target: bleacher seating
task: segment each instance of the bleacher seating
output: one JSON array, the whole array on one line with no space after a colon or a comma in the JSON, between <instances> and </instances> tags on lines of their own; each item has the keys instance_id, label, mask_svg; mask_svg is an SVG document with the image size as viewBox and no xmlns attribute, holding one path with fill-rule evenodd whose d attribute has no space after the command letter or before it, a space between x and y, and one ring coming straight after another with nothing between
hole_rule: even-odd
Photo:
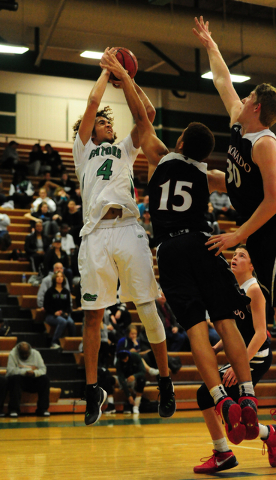
<instances>
[{"instance_id":1,"label":"bleacher seating","mask_svg":"<svg viewBox=\"0 0 276 480\"><path fill-rule=\"evenodd\" d=\"M15 335L11 337L0 337L0 375L5 374L9 352L15 345L17 341L29 340L32 345L40 350L47 366L51 381L50 411L81 411L85 408L83 404L76 407L75 403L81 396L85 382L84 365L84 355L77 350L81 340L81 324L77 323L77 337L65 337L61 339L61 350L55 351L49 349L49 338L53 333L53 328L44 324L45 314L41 310L37 309L36 298L38 287L27 283L22 283L22 273L26 273L27 281L32 274L29 262L20 262L7 260L12 249L18 248L24 251L24 243L26 235L31 232L29 220L24 217L24 213L30 211L21 209L7 210L0 209L0 211L9 215L11 219L9 230L13 244L8 252L0 252L0 284L6 285L10 307L9 312L4 309L4 316L9 315L10 323L15 326L12 330ZM178 408L197 408L196 393L201 380L190 352L177 352L169 354L180 357L182 366L177 374L172 374L172 378L175 384L175 390ZM260 406L274 405L276 392L276 340L272 339L273 355L273 365L256 389ZM71 148L57 148L71 179L77 181L75 173ZM134 165L134 174L146 181L148 168L147 161L144 155L139 155ZM36 395L24 394L22 398L22 411L27 413L35 411L37 399ZM144 396L151 400L156 400L158 395L155 378L146 375L151 384L146 386ZM8 192L9 186L12 180L12 174L6 170L0 170L0 176L3 180L4 192ZM235 223L227 220L222 217L219 221L220 229L227 232L236 230ZM18 150L22 161L27 162L32 145L19 145ZM117 411L121 411L124 398L121 391L116 390L114 394ZM129 307L133 323L140 327L141 323L134 305L132 303ZM38 194L39 177L29 177L35 188L35 195ZM225 353L221 352L217 357L219 366L226 362ZM155 251L153 251L154 270L157 280L159 279ZM232 251L224 251L224 255L229 262L232 256ZM0 157L5 146L0 142ZM140 201L142 201L142 189L139 189ZM115 369L111 365L110 370L115 375Z\"/></svg>"}]
</instances>

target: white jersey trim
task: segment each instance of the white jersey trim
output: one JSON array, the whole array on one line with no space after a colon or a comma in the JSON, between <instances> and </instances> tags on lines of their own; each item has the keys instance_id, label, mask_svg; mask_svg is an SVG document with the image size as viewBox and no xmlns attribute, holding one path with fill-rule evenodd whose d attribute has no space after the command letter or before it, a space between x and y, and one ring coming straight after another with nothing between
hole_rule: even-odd
<instances>
[{"instance_id":1,"label":"white jersey trim","mask_svg":"<svg viewBox=\"0 0 276 480\"><path fill-rule=\"evenodd\" d=\"M246 295L248 290L253 284L258 284L257 279L254 277L251 278L245 282L240 286L240 289L243 289L245 292Z\"/></svg>"},{"instance_id":2,"label":"white jersey trim","mask_svg":"<svg viewBox=\"0 0 276 480\"><path fill-rule=\"evenodd\" d=\"M177 159L189 164L192 164L202 172L207 174L207 163L199 162L197 161L184 156L184 155L177 153L172 152L162 157L162 158L158 164L157 167L163 163L173 160Z\"/></svg>"},{"instance_id":3,"label":"white jersey trim","mask_svg":"<svg viewBox=\"0 0 276 480\"><path fill-rule=\"evenodd\" d=\"M269 136L275 139L276 141L276 135L269 129L265 129L259 132L247 133L243 135L241 134L242 139L247 139L251 142L252 146L253 147L256 142L260 138L264 136ZM237 125L241 126L242 125L238 122L237 122L232 126Z\"/></svg>"}]
</instances>

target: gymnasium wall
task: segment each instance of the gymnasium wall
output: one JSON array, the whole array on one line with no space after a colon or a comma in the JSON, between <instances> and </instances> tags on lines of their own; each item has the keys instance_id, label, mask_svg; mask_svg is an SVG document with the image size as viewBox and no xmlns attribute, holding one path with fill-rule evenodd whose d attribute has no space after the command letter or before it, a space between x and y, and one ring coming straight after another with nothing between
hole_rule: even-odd
<instances>
[{"instance_id":1,"label":"gymnasium wall","mask_svg":"<svg viewBox=\"0 0 276 480\"><path fill-rule=\"evenodd\" d=\"M39 141L72 145L72 126L78 117L84 113L88 96L95 82L91 81L58 77L8 72L1 71L0 76L0 136L10 139L13 135L27 143ZM169 148L173 148L179 135L190 121L199 121L208 125L215 134L216 138L216 152L226 152L229 135L229 122L228 117L220 98L216 95L200 94L188 92L174 92L150 88L144 88L145 91L154 105L157 112L154 124L158 135L166 144ZM125 137L133 126L132 116L127 106L123 92L108 85L101 106L110 105L114 111L115 121L115 129L119 140Z\"/></svg>"}]
</instances>

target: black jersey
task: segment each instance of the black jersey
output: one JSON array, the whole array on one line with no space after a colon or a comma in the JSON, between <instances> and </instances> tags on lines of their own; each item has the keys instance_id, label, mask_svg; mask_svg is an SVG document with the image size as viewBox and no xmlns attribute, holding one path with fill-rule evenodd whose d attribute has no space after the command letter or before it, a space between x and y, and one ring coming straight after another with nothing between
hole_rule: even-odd
<instances>
[{"instance_id":1,"label":"black jersey","mask_svg":"<svg viewBox=\"0 0 276 480\"><path fill-rule=\"evenodd\" d=\"M264 198L263 181L259 167L253 162L251 154L253 146L257 140L263 136L271 136L276 139L275 135L268 129L265 129L260 132L254 133L249 133L242 136L241 131L242 126L236 122L231 129L231 139L228 151L228 165L226 175L226 179L227 191L232 204L238 215L237 224L240 225L247 221L253 214ZM268 223L276 225L276 215Z\"/></svg>"},{"instance_id":2,"label":"black jersey","mask_svg":"<svg viewBox=\"0 0 276 480\"><path fill-rule=\"evenodd\" d=\"M207 175L207 164L193 160L176 153L169 153L161 159L156 169L149 182L149 205L154 234L155 243L157 245L173 234L182 230L199 231L210 232L210 228L205 218L205 214L207 210L210 192L209 194Z\"/></svg>"},{"instance_id":3,"label":"black jersey","mask_svg":"<svg viewBox=\"0 0 276 480\"><path fill-rule=\"evenodd\" d=\"M245 342L246 346L248 346L255 333L252 316L251 312L245 307L241 310L234 311L236 323L239 330ZM251 278L245 282L240 288L241 292L247 295L247 292L250 286L257 282L256 278ZM262 346L259 349L259 351L263 351L269 347L268 339L266 339Z\"/></svg>"}]
</instances>

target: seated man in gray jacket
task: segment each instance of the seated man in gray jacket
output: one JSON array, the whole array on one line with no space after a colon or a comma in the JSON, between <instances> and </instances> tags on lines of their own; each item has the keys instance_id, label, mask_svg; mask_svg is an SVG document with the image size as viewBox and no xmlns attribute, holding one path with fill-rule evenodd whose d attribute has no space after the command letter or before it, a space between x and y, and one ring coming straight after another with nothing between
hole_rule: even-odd
<instances>
[{"instance_id":1,"label":"seated man in gray jacket","mask_svg":"<svg viewBox=\"0 0 276 480\"><path fill-rule=\"evenodd\" d=\"M20 404L21 390L33 393L38 392L38 400L36 414L39 416L47 417L51 414L47 411L49 407L49 400L50 384L48 376L46 374L46 367L40 353L34 349L26 342L21 342L11 350L8 358L7 371L6 375L8 382L8 386L10 397L8 409L10 417L16 418L20 412Z\"/></svg>"},{"instance_id":2,"label":"seated man in gray jacket","mask_svg":"<svg viewBox=\"0 0 276 480\"><path fill-rule=\"evenodd\" d=\"M43 279L37 294L37 303L38 309L39 307L41 311L44 311L44 299L46 291L51 287L52 287L52 280L53 274L60 272L64 273L64 268L62 264L58 262L54 264L53 268L53 272L49 272L49 274L45 277ZM67 278L66 277L65 288L70 291L70 288L69 283ZM71 310L72 308L72 296L71 298Z\"/></svg>"}]
</instances>

